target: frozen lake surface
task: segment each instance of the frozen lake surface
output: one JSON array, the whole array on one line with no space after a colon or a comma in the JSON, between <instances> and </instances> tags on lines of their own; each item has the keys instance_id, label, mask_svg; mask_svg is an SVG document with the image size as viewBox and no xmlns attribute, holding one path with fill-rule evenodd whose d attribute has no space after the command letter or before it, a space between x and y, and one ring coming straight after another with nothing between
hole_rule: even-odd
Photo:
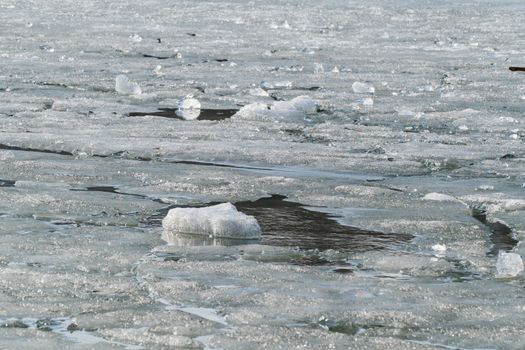
<instances>
[{"instance_id":1,"label":"frozen lake surface","mask_svg":"<svg viewBox=\"0 0 525 350\"><path fill-rule=\"evenodd\" d=\"M102 1L0 1L0 349L524 349L525 279L520 263L525 251L525 75L508 67L525 65L525 4L522 0L434 1L399 0L345 1ZM162 240L162 220L171 208L202 208L228 202L259 221L261 239L242 242L178 233L169 244Z\"/></svg>"}]
</instances>

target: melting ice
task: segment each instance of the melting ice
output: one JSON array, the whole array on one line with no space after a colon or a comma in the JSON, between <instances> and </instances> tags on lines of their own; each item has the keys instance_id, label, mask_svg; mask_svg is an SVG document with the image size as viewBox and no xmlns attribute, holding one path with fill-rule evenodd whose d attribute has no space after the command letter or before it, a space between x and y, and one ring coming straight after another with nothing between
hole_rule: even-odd
<instances>
[{"instance_id":1,"label":"melting ice","mask_svg":"<svg viewBox=\"0 0 525 350\"><path fill-rule=\"evenodd\" d=\"M53 0L34 2L0 1L0 348L13 349L189 349L523 349L524 300L525 166L523 149L525 74L508 66L525 66L522 36L525 8L522 0L482 1L286 1L94 1Z\"/></svg>"}]
</instances>

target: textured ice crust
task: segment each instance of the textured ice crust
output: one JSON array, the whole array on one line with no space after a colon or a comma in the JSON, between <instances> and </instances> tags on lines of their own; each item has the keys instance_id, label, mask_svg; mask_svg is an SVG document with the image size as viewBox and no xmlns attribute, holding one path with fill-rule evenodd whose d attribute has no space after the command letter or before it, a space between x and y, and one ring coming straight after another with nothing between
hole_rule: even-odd
<instances>
[{"instance_id":1,"label":"textured ice crust","mask_svg":"<svg viewBox=\"0 0 525 350\"><path fill-rule=\"evenodd\" d=\"M163 231L162 238L169 243L173 243L173 234L178 233L205 235L213 237L239 239L255 239L260 237L261 231L256 219L240 212L230 202L203 208L179 208L171 209L162 221Z\"/></svg>"}]
</instances>

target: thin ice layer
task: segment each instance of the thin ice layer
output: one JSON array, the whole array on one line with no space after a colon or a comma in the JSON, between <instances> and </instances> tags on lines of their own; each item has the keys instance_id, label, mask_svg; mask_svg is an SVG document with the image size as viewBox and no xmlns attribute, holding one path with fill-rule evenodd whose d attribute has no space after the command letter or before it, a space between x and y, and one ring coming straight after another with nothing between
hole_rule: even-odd
<instances>
[{"instance_id":1,"label":"thin ice layer","mask_svg":"<svg viewBox=\"0 0 525 350\"><path fill-rule=\"evenodd\" d=\"M244 214L240 212L230 203L223 203L218 205L201 208L179 208L171 209L163 220L162 223L164 229L162 238L171 244L175 233L180 233L206 235L216 237L240 239L252 239L257 238L261 235L261 230L255 218Z\"/></svg>"}]
</instances>

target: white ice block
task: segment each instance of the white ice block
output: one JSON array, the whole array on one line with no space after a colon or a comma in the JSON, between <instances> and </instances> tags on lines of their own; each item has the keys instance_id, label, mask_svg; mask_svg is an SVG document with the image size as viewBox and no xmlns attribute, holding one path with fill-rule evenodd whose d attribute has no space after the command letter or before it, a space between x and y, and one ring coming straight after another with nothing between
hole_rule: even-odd
<instances>
[{"instance_id":1,"label":"white ice block","mask_svg":"<svg viewBox=\"0 0 525 350\"><path fill-rule=\"evenodd\" d=\"M238 211L235 206L230 203L221 204L202 208L175 208L170 210L162 222L163 230L162 238L169 243L171 241L170 237L177 233L204 235L215 237L237 239L255 239L260 237L261 231L256 219L252 216L247 215Z\"/></svg>"},{"instance_id":2,"label":"white ice block","mask_svg":"<svg viewBox=\"0 0 525 350\"><path fill-rule=\"evenodd\" d=\"M365 83L355 81L352 85L352 89L354 93L365 94L371 94L375 93L375 88L372 86Z\"/></svg>"}]
</instances>

